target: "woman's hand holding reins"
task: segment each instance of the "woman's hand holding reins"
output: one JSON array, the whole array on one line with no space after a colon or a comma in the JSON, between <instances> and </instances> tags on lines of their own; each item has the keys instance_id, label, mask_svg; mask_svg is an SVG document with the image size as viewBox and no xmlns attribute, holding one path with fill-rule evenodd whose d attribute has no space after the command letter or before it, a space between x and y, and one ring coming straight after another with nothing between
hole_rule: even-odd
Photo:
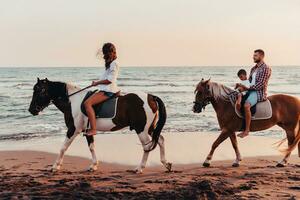
<instances>
[{"instance_id":1,"label":"woman's hand holding reins","mask_svg":"<svg viewBox=\"0 0 300 200\"><path fill-rule=\"evenodd\" d=\"M99 81L92 81L92 84L90 85L95 86L99 85Z\"/></svg>"}]
</instances>

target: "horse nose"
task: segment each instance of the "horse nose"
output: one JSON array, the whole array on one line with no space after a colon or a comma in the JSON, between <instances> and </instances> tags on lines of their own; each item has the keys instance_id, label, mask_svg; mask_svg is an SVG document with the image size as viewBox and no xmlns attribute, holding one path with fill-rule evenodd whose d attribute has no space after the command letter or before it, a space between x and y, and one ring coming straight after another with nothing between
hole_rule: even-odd
<instances>
[{"instance_id":1,"label":"horse nose","mask_svg":"<svg viewBox=\"0 0 300 200\"><path fill-rule=\"evenodd\" d=\"M38 114L37 110L36 110L31 107L27 110L33 115L37 115Z\"/></svg>"},{"instance_id":2,"label":"horse nose","mask_svg":"<svg viewBox=\"0 0 300 200\"><path fill-rule=\"evenodd\" d=\"M34 113L32 109L30 108L28 110L33 116L34 114Z\"/></svg>"}]
</instances>

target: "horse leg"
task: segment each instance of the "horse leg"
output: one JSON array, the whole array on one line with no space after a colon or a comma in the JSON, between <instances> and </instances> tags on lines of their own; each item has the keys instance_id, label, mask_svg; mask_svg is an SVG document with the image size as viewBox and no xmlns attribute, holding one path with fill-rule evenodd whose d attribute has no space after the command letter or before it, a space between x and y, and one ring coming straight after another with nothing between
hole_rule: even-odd
<instances>
[{"instance_id":1,"label":"horse leg","mask_svg":"<svg viewBox=\"0 0 300 200\"><path fill-rule=\"evenodd\" d=\"M215 150L219 145L220 144L226 139L228 138L230 134L228 133L230 132L226 131L223 130L217 139L216 139L211 148L211 150L203 164L204 167L208 167L210 166L210 162L212 158L213 154Z\"/></svg>"},{"instance_id":2,"label":"horse leg","mask_svg":"<svg viewBox=\"0 0 300 200\"><path fill-rule=\"evenodd\" d=\"M96 171L98 168L98 162L95 151L94 138L93 136L86 136L86 139L92 156L92 163L89 167L88 170L91 171Z\"/></svg>"},{"instance_id":3,"label":"horse leg","mask_svg":"<svg viewBox=\"0 0 300 200\"><path fill-rule=\"evenodd\" d=\"M172 170L172 163L167 162L166 158L165 157L165 149L164 142L164 138L161 134L158 141L158 144L160 148L160 156L161 162L169 172L170 171Z\"/></svg>"},{"instance_id":4,"label":"horse leg","mask_svg":"<svg viewBox=\"0 0 300 200\"><path fill-rule=\"evenodd\" d=\"M232 165L234 167L239 167L239 164L242 159L241 160L241 156L238 148L237 138L235 133L233 133L230 137L231 142L233 147L235 151L236 157L236 159Z\"/></svg>"},{"instance_id":5,"label":"horse leg","mask_svg":"<svg viewBox=\"0 0 300 200\"><path fill-rule=\"evenodd\" d=\"M151 146L151 141L148 133L148 129L138 134L139 139L142 144L144 150L141 162L135 169L134 172L137 173L142 173L143 169L145 168L149 153L147 150L149 150Z\"/></svg>"},{"instance_id":6,"label":"horse leg","mask_svg":"<svg viewBox=\"0 0 300 200\"><path fill-rule=\"evenodd\" d=\"M75 138L79 133L80 132L73 132L72 136L69 135L69 132L71 131L68 130L67 136L65 140L58 156L52 167L52 171L55 171L60 170L60 169L62 165L64 155L66 151L71 144Z\"/></svg>"},{"instance_id":7,"label":"horse leg","mask_svg":"<svg viewBox=\"0 0 300 200\"><path fill-rule=\"evenodd\" d=\"M288 146L292 145L295 139L296 131L294 130L292 131L286 130L287 138L288 142ZM291 152L288 152L280 162L277 162L279 163L275 166L280 167L285 167L287 164L291 154Z\"/></svg>"},{"instance_id":8,"label":"horse leg","mask_svg":"<svg viewBox=\"0 0 300 200\"><path fill-rule=\"evenodd\" d=\"M300 141L298 144L298 157L300 157ZM298 132L298 134L299 134L299 133Z\"/></svg>"}]
</instances>

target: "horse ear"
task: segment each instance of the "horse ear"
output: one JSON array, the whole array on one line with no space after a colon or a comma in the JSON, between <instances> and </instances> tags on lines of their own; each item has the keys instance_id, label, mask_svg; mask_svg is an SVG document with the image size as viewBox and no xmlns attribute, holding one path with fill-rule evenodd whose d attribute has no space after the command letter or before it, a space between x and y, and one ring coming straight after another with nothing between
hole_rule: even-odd
<instances>
[{"instance_id":1,"label":"horse ear","mask_svg":"<svg viewBox=\"0 0 300 200\"><path fill-rule=\"evenodd\" d=\"M40 80L38 76L37 78L37 82L40 82Z\"/></svg>"},{"instance_id":2,"label":"horse ear","mask_svg":"<svg viewBox=\"0 0 300 200\"><path fill-rule=\"evenodd\" d=\"M210 77L208 80L204 81L204 83L205 85L209 83L211 79Z\"/></svg>"},{"instance_id":3,"label":"horse ear","mask_svg":"<svg viewBox=\"0 0 300 200\"><path fill-rule=\"evenodd\" d=\"M48 79L46 78L45 79L48 83Z\"/></svg>"}]
</instances>

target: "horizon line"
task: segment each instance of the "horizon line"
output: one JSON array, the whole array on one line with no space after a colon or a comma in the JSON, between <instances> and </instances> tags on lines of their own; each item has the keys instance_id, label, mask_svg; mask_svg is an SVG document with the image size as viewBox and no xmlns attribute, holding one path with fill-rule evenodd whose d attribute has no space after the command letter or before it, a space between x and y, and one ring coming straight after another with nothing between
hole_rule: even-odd
<instances>
[{"instance_id":1,"label":"horizon line","mask_svg":"<svg viewBox=\"0 0 300 200\"><path fill-rule=\"evenodd\" d=\"M185 65L187 66L179 65L174 66L170 65L161 65L151 66L153 65L145 66L132 65L130 66L123 66L121 67L132 68L139 68L137 67L144 68L148 68L171 67L176 67L180 68L187 67L244 67L248 65ZM103 67L105 66L0 66L0 68L96 68ZM271 67L300 67L300 63L299 65L285 65L281 64L283 65L271 65ZM253 64L254 66L254 63Z\"/></svg>"}]
</instances>

